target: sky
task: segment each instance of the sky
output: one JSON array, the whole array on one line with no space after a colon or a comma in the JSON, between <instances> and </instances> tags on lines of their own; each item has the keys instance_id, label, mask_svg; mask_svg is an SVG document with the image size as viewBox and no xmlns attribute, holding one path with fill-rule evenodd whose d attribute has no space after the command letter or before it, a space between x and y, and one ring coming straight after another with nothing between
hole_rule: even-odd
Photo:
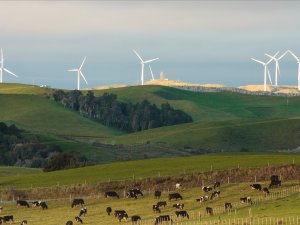
<instances>
[{"instance_id":1,"label":"sky","mask_svg":"<svg viewBox=\"0 0 300 225\"><path fill-rule=\"evenodd\" d=\"M105 85L121 84L136 85L140 84L141 66L137 57L132 50L136 49L145 60L159 57L159 59L151 64L154 75L158 79L160 71L164 73L168 79L197 83L217 83L229 86L237 86L251 84L263 84L263 67L249 59L254 58L264 61L269 60L265 53L274 54L279 50L282 55L288 48L300 57L300 21L299 16L300 2L294 1L237 1L220 1L0 1L0 45L4 53L4 67L17 74L18 78L12 77L5 73L3 77L4 82L43 85L48 85L55 88L75 89L77 84L77 75L66 70L79 67L84 57L88 56L82 70L88 82L88 86L81 80L81 88L89 88ZM292 56L288 55L280 61L281 71L278 84L287 85L297 85L297 63ZM145 81L149 80L151 76L148 66L145 66ZM274 62L269 67L274 83Z\"/></svg>"}]
</instances>

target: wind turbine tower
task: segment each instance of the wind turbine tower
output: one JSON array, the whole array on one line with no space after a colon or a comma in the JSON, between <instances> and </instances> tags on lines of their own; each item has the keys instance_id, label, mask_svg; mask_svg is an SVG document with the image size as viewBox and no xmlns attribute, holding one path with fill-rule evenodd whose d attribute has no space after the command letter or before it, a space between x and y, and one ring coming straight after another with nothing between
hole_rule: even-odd
<instances>
[{"instance_id":1,"label":"wind turbine tower","mask_svg":"<svg viewBox=\"0 0 300 225\"><path fill-rule=\"evenodd\" d=\"M0 83L4 82L3 81L3 71L4 71L16 77L19 77L7 69L5 68L4 67L4 62L3 51L1 47L1 49L0 68Z\"/></svg>"},{"instance_id":2,"label":"wind turbine tower","mask_svg":"<svg viewBox=\"0 0 300 225\"><path fill-rule=\"evenodd\" d=\"M144 61L140 55L138 54L136 50L133 50L133 51L137 56L140 60L141 66L142 66L141 71L141 84L144 85L144 65L151 62L156 60L160 58L149 59L151 60Z\"/></svg>"},{"instance_id":3,"label":"wind turbine tower","mask_svg":"<svg viewBox=\"0 0 300 225\"><path fill-rule=\"evenodd\" d=\"M77 69L72 69L67 71L73 72L77 72L77 90L80 90L80 76L83 78L86 83L87 84L88 84L81 70L86 59L86 56L85 56L80 67Z\"/></svg>"},{"instance_id":4,"label":"wind turbine tower","mask_svg":"<svg viewBox=\"0 0 300 225\"><path fill-rule=\"evenodd\" d=\"M280 60L286 55L288 51L286 51L286 52L277 58L276 59L276 55L280 52L278 52L273 56L268 54L264 54L275 61L275 86L278 86L278 77L280 74L279 60Z\"/></svg>"},{"instance_id":5,"label":"wind turbine tower","mask_svg":"<svg viewBox=\"0 0 300 225\"><path fill-rule=\"evenodd\" d=\"M287 51L296 59L296 60L298 64L298 91L300 91L300 61L298 57L290 50Z\"/></svg>"}]
</instances>

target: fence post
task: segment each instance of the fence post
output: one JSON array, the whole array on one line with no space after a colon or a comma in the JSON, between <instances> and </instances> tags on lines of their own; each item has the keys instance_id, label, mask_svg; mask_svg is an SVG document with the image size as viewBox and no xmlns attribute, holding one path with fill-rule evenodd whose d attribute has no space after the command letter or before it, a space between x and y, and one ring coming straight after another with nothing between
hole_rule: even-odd
<instances>
[{"instance_id":1,"label":"fence post","mask_svg":"<svg viewBox=\"0 0 300 225\"><path fill-rule=\"evenodd\" d=\"M230 179L228 175L228 184L230 184Z\"/></svg>"}]
</instances>

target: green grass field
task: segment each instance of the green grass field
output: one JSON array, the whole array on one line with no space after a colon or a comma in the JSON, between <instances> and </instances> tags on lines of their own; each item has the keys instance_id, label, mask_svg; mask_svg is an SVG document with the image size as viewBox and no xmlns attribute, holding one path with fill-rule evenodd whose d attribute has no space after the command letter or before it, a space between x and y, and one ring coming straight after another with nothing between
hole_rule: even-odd
<instances>
[{"instance_id":1,"label":"green grass field","mask_svg":"<svg viewBox=\"0 0 300 225\"><path fill-rule=\"evenodd\" d=\"M0 166L0 177L12 176L17 175L17 176L21 175L30 174L35 174L42 173L42 170L40 169L32 168L14 167L8 167Z\"/></svg>"},{"instance_id":2,"label":"green grass field","mask_svg":"<svg viewBox=\"0 0 300 225\"><path fill-rule=\"evenodd\" d=\"M175 176L186 173L201 172L212 170L222 170L236 168L239 166L241 168L253 168L277 165L284 165L294 163L300 166L300 155L288 154L246 153L238 153L234 154L215 154L190 157L166 158L131 161L92 166L80 168L37 174L17 176L1 177L2 190L8 186L12 186L16 188L43 187L53 186L59 183L60 185L79 184L87 183L90 184L112 181L129 180L133 178L138 179L153 177Z\"/></svg>"},{"instance_id":3,"label":"green grass field","mask_svg":"<svg viewBox=\"0 0 300 225\"><path fill-rule=\"evenodd\" d=\"M187 189L180 192L183 197L183 200L174 201L176 200L168 201L168 192L164 192L160 200L155 200L152 195L144 192L145 196L137 199L129 199L121 197L120 199L105 199L102 195L93 199L85 199L86 207L88 210L88 215L82 218L84 224L120 224L112 215L108 216L105 211L106 207L110 206L114 210L126 210L129 216L136 215L140 215L143 220L142 224L149 225L153 225L153 220L158 214L152 211L152 205L157 203L157 201L167 201L167 207L162 209L161 215L170 215L173 217L175 224L195 224L199 219L200 212L203 224L207 221L217 221L218 219L249 218L249 213L254 220L258 218L263 219L267 217L280 218L285 217L299 217L300 207L298 203L300 199L299 193L292 194L288 197L275 200L269 200L265 198L262 192L251 190L248 183L243 183L239 184L229 184L221 185L220 189L221 193L220 197L204 203L196 202L195 199L205 195L200 188ZM41 225L39 224L50 225L65 224L69 219L74 221L74 217L79 213L79 207L71 208L69 199L62 200L47 201L49 210L42 210L38 208L17 208L15 204L11 203L2 203L4 210L0 215L14 215L15 223L20 223L20 221L26 219L32 225ZM184 219L176 219L172 205L178 202L185 204L184 210L188 212L190 216L190 220ZM239 203L239 197L250 196L253 201L261 200L260 202L251 206ZM230 216L226 213L218 213L224 206L224 202L231 202L234 208L234 210ZM290 190L291 187L298 184L298 182L286 182L282 187L275 190L271 190L271 192L279 192L285 189ZM209 217L205 215L205 206L214 208L216 215ZM130 220L121 224L132 224ZM264 187L268 183L263 183Z\"/></svg>"}]
</instances>

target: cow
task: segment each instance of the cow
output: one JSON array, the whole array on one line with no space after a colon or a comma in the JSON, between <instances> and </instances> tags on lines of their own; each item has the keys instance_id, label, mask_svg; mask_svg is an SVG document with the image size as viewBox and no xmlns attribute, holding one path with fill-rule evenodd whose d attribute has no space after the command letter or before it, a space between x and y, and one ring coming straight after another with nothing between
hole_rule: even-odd
<instances>
[{"instance_id":1,"label":"cow","mask_svg":"<svg viewBox=\"0 0 300 225\"><path fill-rule=\"evenodd\" d=\"M152 207L153 211L160 213L161 213L161 211L158 205L153 205Z\"/></svg>"},{"instance_id":2,"label":"cow","mask_svg":"<svg viewBox=\"0 0 300 225\"><path fill-rule=\"evenodd\" d=\"M251 189L262 191L260 190L262 190L262 186L259 184L252 184L250 185Z\"/></svg>"},{"instance_id":3,"label":"cow","mask_svg":"<svg viewBox=\"0 0 300 225\"><path fill-rule=\"evenodd\" d=\"M279 181L279 176L277 175L272 175L270 178L271 181Z\"/></svg>"},{"instance_id":4,"label":"cow","mask_svg":"<svg viewBox=\"0 0 300 225\"><path fill-rule=\"evenodd\" d=\"M177 190L181 190L182 186L180 183L176 183L175 186L176 191Z\"/></svg>"},{"instance_id":5,"label":"cow","mask_svg":"<svg viewBox=\"0 0 300 225\"><path fill-rule=\"evenodd\" d=\"M72 209L74 206L80 205L83 206L85 204L83 199L79 198L80 199L74 199L71 205Z\"/></svg>"},{"instance_id":6,"label":"cow","mask_svg":"<svg viewBox=\"0 0 300 225\"><path fill-rule=\"evenodd\" d=\"M173 204L173 208L179 209L183 209L184 208L184 204L180 203L175 203L177 204Z\"/></svg>"},{"instance_id":7,"label":"cow","mask_svg":"<svg viewBox=\"0 0 300 225\"><path fill-rule=\"evenodd\" d=\"M155 222L154 225L157 225L165 221L170 221L172 225L173 223L173 221L169 215L162 215L160 216L159 216L155 218Z\"/></svg>"},{"instance_id":8,"label":"cow","mask_svg":"<svg viewBox=\"0 0 300 225\"><path fill-rule=\"evenodd\" d=\"M107 191L109 192L105 192L105 198L111 197L115 197L119 198L119 195L114 191Z\"/></svg>"},{"instance_id":9,"label":"cow","mask_svg":"<svg viewBox=\"0 0 300 225\"><path fill-rule=\"evenodd\" d=\"M219 197L220 195L220 191L214 191L211 195L211 199L213 199L215 197Z\"/></svg>"},{"instance_id":10,"label":"cow","mask_svg":"<svg viewBox=\"0 0 300 225\"><path fill-rule=\"evenodd\" d=\"M213 215L213 208L209 207L206 207L206 214L209 215Z\"/></svg>"},{"instance_id":11,"label":"cow","mask_svg":"<svg viewBox=\"0 0 300 225\"><path fill-rule=\"evenodd\" d=\"M46 203L44 202L40 202L40 206L44 211L44 209L48 209L48 207Z\"/></svg>"},{"instance_id":12,"label":"cow","mask_svg":"<svg viewBox=\"0 0 300 225\"><path fill-rule=\"evenodd\" d=\"M8 215L10 216L6 216L0 217L0 221L3 223L10 222L10 223L14 221L13 219L13 215Z\"/></svg>"},{"instance_id":13,"label":"cow","mask_svg":"<svg viewBox=\"0 0 300 225\"><path fill-rule=\"evenodd\" d=\"M172 193L170 194L169 195L169 200L176 199L174 200L181 199L182 201L183 197L178 193Z\"/></svg>"},{"instance_id":14,"label":"cow","mask_svg":"<svg viewBox=\"0 0 300 225\"><path fill-rule=\"evenodd\" d=\"M72 221L68 221L67 220L66 225L73 225L73 222Z\"/></svg>"},{"instance_id":15,"label":"cow","mask_svg":"<svg viewBox=\"0 0 300 225\"><path fill-rule=\"evenodd\" d=\"M159 199L161 196L161 191L156 190L154 193L154 198Z\"/></svg>"},{"instance_id":16,"label":"cow","mask_svg":"<svg viewBox=\"0 0 300 225\"><path fill-rule=\"evenodd\" d=\"M44 209L48 209L48 207L46 203L41 201L33 201L32 204L33 207L41 207L44 211Z\"/></svg>"},{"instance_id":17,"label":"cow","mask_svg":"<svg viewBox=\"0 0 300 225\"><path fill-rule=\"evenodd\" d=\"M269 184L269 188L278 187L282 186L281 185L281 181L279 180L277 181L271 181L270 186Z\"/></svg>"},{"instance_id":18,"label":"cow","mask_svg":"<svg viewBox=\"0 0 300 225\"><path fill-rule=\"evenodd\" d=\"M40 201L33 201L32 203L32 207L39 207L40 205Z\"/></svg>"},{"instance_id":19,"label":"cow","mask_svg":"<svg viewBox=\"0 0 300 225\"><path fill-rule=\"evenodd\" d=\"M187 211L175 211L176 217L178 218L180 216L184 218L187 217L185 218L189 219L189 213L188 215Z\"/></svg>"},{"instance_id":20,"label":"cow","mask_svg":"<svg viewBox=\"0 0 300 225\"><path fill-rule=\"evenodd\" d=\"M115 210L114 216L117 217L119 216L117 215L127 214L125 210Z\"/></svg>"},{"instance_id":21,"label":"cow","mask_svg":"<svg viewBox=\"0 0 300 225\"><path fill-rule=\"evenodd\" d=\"M0 205L0 213L2 213L3 209L2 205L1 207Z\"/></svg>"},{"instance_id":22,"label":"cow","mask_svg":"<svg viewBox=\"0 0 300 225\"><path fill-rule=\"evenodd\" d=\"M202 196L198 199L196 199L196 201L201 203L209 200L209 196Z\"/></svg>"},{"instance_id":23,"label":"cow","mask_svg":"<svg viewBox=\"0 0 300 225\"><path fill-rule=\"evenodd\" d=\"M214 184L213 188L215 189L220 187L220 182L218 181L217 180Z\"/></svg>"},{"instance_id":24,"label":"cow","mask_svg":"<svg viewBox=\"0 0 300 225\"><path fill-rule=\"evenodd\" d=\"M160 201L159 203L158 201L156 205L159 207L164 207L165 208L167 204L167 202L165 201Z\"/></svg>"},{"instance_id":25,"label":"cow","mask_svg":"<svg viewBox=\"0 0 300 225\"><path fill-rule=\"evenodd\" d=\"M79 216L75 216L75 221L82 224L83 222L81 218Z\"/></svg>"},{"instance_id":26,"label":"cow","mask_svg":"<svg viewBox=\"0 0 300 225\"><path fill-rule=\"evenodd\" d=\"M231 211L232 208L232 204L227 202L225 204L225 211Z\"/></svg>"},{"instance_id":27,"label":"cow","mask_svg":"<svg viewBox=\"0 0 300 225\"><path fill-rule=\"evenodd\" d=\"M262 189L263 193L267 194L265 195L269 194L270 194L270 193L267 187L266 187Z\"/></svg>"},{"instance_id":28,"label":"cow","mask_svg":"<svg viewBox=\"0 0 300 225\"><path fill-rule=\"evenodd\" d=\"M81 208L80 213L79 211L79 216L80 218L83 214L83 216L87 215L87 208Z\"/></svg>"},{"instance_id":29,"label":"cow","mask_svg":"<svg viewBox=\"0 0 300 225\"><path fill-rule=\"evenodd\" d=\"M30 207L27 201L21 200L17 200L17 206L27 206L29 208Z\"/></svg>"},{"instance_id":30,"label":"cow","mask_svg":"<svg viewBox=\"0 0 300 225\"><path fill-rule=\"evenodd\" d=\"M201 188L203 189L202 190L207 193L208 192L212 191L212 187L206 186L208 187L205 186Z\"/></svg>"},{"instance_id":31,"label":"cow","mask_svg":"<svg viewBox=\"0 0 300 225\"><path fill-rule=\"evenodd\" d=\"M123 220L127 221L126 220L128 219L128 215L125 211L125 213L119 214L117 216L118 221L121 222Z\"/></svg>"},{"instance_id":32,"label":"cow","mask_svg":"<svg viewBox=\"0 0 300 225\"><path fill-rule=\"evenodd\" d=\"M143 194L139 189L135 188L130 190L127 192L127 197L133 198L137 199L138 195L144 196L143 195Z\"/></svg>"},{"instance_id":33,"label":"cow","mask_svg":"<svg viewBox=\"0 0 300 225\"><path fill-rule=\"evenodd\" d=\"M107 207L106 210L107 214L110 215L112 211L112 208L111 207Z\"/></svg>"},{"instance_id":34,"label":"cow","mask_svg":"<svg viewBox=\"0 0 300 225\"><path fill-rule=\"evenodd\" d=\"M252 204L252 201L250 197L242 197L241 199L240 197L240 202L243 203L248 203Z\"/></svg>"},{"instance_id":35,"label":"cow","mask_svg":"<svg viewBox=\"0 0 300 225\"><path fill-rule=\"evenodd\" d=\"M132 225L133 224L137 224L140 219L141 221L141 217L137 215L133 215L135 216L131 216Z\"/></svg>"},{"instance_id":36,"label":"cow","mask_svg":"<svg viewBox=\"0 0 300 225\"><path fill-rule=\"evenodd\" d=\"M20 225L27 225L27 220L23 220Z\"/></svg>"}]
</instances>

